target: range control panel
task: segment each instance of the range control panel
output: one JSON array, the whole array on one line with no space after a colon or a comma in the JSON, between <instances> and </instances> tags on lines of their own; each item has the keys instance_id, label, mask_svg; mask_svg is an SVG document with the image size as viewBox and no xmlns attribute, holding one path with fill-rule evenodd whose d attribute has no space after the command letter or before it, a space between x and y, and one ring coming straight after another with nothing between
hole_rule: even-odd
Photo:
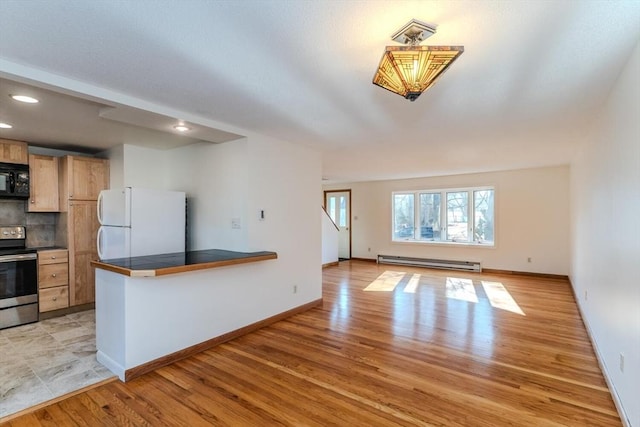
<instances>
[{"instance_id":1,"label":"range control panel","mask_svg":"<svg viewBox=\"0 0 640 427\"><path fill-rule=\"evenodd\" d=\"M25 239L25 226L0 226L0 239Z\"/></svg>"}]
</instances>

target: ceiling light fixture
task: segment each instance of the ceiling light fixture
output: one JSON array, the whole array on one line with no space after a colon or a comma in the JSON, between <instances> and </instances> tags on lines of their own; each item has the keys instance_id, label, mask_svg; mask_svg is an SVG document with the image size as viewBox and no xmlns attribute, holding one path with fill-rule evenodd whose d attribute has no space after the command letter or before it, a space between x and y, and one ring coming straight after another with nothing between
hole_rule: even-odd
<instances>
[{"instance_id":1,"label":"ceiling light fixture","mask_svg":"<svg viewBox=\"0 0 640 427\"><path fill-rule=\"evenodd\" d=\"M191 130L191 128L183 124L178 125L174 126L174 129L180 132L185 132Z\"/></svg>"},{"instance_id":2,"label":"ceiling light fixture","mask_svg":"<svg viewBox=\"0 0 640 427\"><path fill-rule=\"evenodd\" d=\"M13 126L9 124L4 122L0 122L0 128L3 129L11 129Z\"/></svg>"},{"instance_id":3,"label":"ceiling light fixture","mask_svg":"<svg viewBox=\"0 0 640 427\"><path fill-rule=\"evenodd\" d=\"M40 101L37 99L29 96L23 95L10 95L12 99L13 99L20 102L27 103L37 103Z\"/></svg>"},{"instance_id":4,"label":"ceiling light fixture","mask_svg":"<svg viewBox=\"0 0 640 427\"><path fill-rule=\"evenodd\" d=\"M392 36L392 40L407 45L405 46L387 46L373 79L374 84L402 96L410 101L414 101L425 91L431 87L444 72L464 51L464 46L419 46L421 42L436 32L434 27L420 21L413 19Z\"/></svg>"}]
</instances>

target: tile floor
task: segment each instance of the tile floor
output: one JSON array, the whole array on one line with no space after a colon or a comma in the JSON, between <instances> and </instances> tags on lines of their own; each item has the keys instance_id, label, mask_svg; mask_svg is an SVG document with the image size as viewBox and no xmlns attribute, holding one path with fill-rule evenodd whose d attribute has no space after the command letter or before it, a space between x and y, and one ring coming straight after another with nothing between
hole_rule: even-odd
<instances>
[{"instance_id":1,"label":"tile floor","mask_svg":"<svg viewBox=\"0 0 640 427\"><path fill-rule=\"evenodd\" d=\"M95 340L95 313L93 309L22 326L0 330L0 418L114 376L110 371L97 362Z\"/></svg>"}]
</instances>

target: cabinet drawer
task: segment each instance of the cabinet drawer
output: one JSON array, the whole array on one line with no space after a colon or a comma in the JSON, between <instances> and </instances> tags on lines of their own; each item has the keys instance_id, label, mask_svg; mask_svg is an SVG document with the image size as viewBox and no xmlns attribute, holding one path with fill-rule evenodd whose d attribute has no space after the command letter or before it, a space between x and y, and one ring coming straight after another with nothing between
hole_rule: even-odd
<instances>
[{"instance_id":1,"label":"cabinet drawer","mask_svg":"<svg viewBox=\"0 0 640 427\"><path fill-rule=\"evenodd\" d=\"M40 289L64 285L68 285L69 281L68 268L68 263L60 263L58 264L51 264L39 265L38 270L38 285Z\"/></svg>"},{"instance_id":2,"label":"cabinet drawer","mask_svg":"<svg viewBox=\"0 0 640 427\"><path fill-rule=\"evenodd\" d=\"M38 252L38 263L39 265L59 263L68 263L68 250L64 249L59 250L47 250Z\"/></svg>"},{"instance_id":3,"label":"cabinet drawer","mask_svg":"<svg viewBox=\"0 0 640 427\"><path fill-rule=\"evenodd\" d=\"M60 286L39 290L39 306L40 312L44 312L69 307L69 290L68 286Z\"/></svg>"}]
</instances>

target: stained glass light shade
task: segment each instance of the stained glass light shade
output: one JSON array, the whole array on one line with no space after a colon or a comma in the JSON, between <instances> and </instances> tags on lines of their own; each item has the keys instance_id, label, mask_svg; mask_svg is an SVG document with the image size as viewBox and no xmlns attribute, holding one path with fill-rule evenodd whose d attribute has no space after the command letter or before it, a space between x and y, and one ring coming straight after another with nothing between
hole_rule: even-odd
<instances>
[{"instance_id":1,"label":"stained glass light shade","mask_svg":"<svg viewBox=\"0 0 640 427\"><path fill-rule=\"evenodd\" d=\"M430 88L444 72L464 51L463 46L415 46L387 46L373 80L374 84L400 95L412 101L418 98L420 94Z\"/></svg>"}]
</instances>

